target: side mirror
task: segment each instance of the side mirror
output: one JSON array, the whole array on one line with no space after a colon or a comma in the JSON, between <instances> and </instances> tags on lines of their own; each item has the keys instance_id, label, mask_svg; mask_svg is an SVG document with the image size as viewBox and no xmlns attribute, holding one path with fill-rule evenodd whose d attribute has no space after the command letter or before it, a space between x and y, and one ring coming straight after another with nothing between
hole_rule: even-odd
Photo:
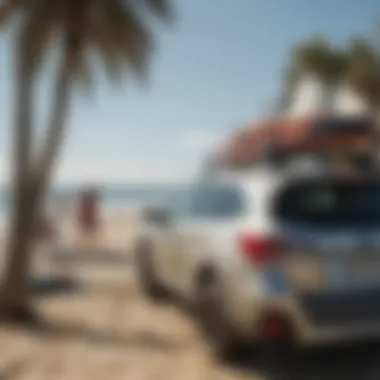
<instances>
[{"instance_id":1,"label":"side mirror","mask_svg":"<svg viewBox=\"0 0 380 380\"><path fill-rule=\"evenodd\" d=\"M144 222L149 223L147 224L154 225L160 227L164 227L170 225L171 219L171 214L169 210L163 207L147 207L143 212L142 217Z\"/></svg>"}]
</instances>

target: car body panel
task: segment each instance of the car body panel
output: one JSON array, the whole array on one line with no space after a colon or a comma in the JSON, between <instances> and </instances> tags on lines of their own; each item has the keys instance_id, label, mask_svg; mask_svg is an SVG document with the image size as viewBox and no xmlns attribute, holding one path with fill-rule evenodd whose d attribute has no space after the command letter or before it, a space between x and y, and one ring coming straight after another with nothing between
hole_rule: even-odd
<instances>
[{"instance_id":1,"label":"car body panel","mask_svg":"<svg viewBox=\"0 0 380 380\"><path fill-rule=\"evenodd\" d=\"M276 194L293 179L279 173L266 170L258 170L248 176L232 176L210 181L215 184L230 185L239 190L244 200L244 209L239 215L229 218L213 218L188 216L174 217L169 225L143 228L142 236L151 240L154 247L154 263L158 277L165 286L191 301L195 299L197 277L204 267L212 267L221 279L227 290L226 297L228 315L241 335L260 337L260 317L271 310L282 313L292 320L297 341L306 343L351 339L380 334L380 318L369 323L353 318L351 324L318 324L311 318L308 304L305 297L312 296L324 297L339 292L343 294L380 287L380 240L376 227L364 235L354 230L322 232L281 223L275 219L271 210ZM252 231L256 234L281 236L285 249L283 258L268 266L261 267L247 263L238 244L239 234ZM318 310L332 315L336 310ZM365 249L367 242L371 242L371 249Z\"/></svg>"}]
</instances>

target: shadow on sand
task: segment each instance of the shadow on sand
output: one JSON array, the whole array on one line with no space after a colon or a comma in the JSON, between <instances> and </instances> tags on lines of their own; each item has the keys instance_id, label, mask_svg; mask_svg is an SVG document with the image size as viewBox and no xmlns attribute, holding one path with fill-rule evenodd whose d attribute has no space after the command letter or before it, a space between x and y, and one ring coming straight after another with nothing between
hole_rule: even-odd
<instances>
[{"instance_id":1,"label":"shadow on sand","mask_svg":"<svg viewBox=\"0 0 380 380\"><path fill-rule=\"evenodd\" d=\"M94 329L85 325L80 325L73 323L55 323L45 320L41 320L39 325L33 327L34 331L44 338L73 339L80 339L90 344L95 344L117 346L121 348L141 348L163 350L172 350L180 348L176 342L170 340L151 331L136 331L126 336L111 331ZM36 295L41 296L53 296L81 292L103 292L111 294L115 296L119 293L125 295L128 287L113 286L105 287L102 285L86 287L83 283L71 278L41 277L33 281L33 288Z\"/></svg>"},{"instance_id":2,"label":"shadow on sand","mask_svg":"<svg viewBox=\"0 0 380 380\"><path fill-rule=\"evenodd\" d=\"M40 296L55 296L63 294L68 294L77 293L83 290L84 287L82 283L76 279L72 277L68 276L56 277L58 276L40 276L32 279L31 284L32 291L35 295Z\"/></svg>"},{"instance_id":3,"label":"shadow on sand","mask_svg":"<svg viewBox=\"0 0 380 380\"><path fill-rule=\"evenodd\" d=\"M16 378L26 372L29 366L33 360L33 356L29 355L26 357L18 358L18 359L10 363L6 366L1 369L0 372L0 380L12 380Z\"/></svg>"},{"instance_id":4,"label":"shadow on sand","mask_svg":"<svg viewBox=\"0 0 380 380\"><path fill-rule=\"evenodd\" d=\"M275 352L271 350L264 350L257 353L247 352L234 359L229 365L247 372L259 373L269 380L373 380L380 379L380 343L360 344L347 346L289 351Z\"/></svg>"},{"instance_id":5,"label":"shadow on sand","mask_svg":"<svg viewBox=\"0 0 380 380\"><path fill-rule=\"evenodd\" d=\"M73 324L61 324L47 323L37 332L44 338L63 339L78 339L90 344L115 347L119 348L144 349L150 350L169 351L177 350L181 348L179 342L167 338L158 334L153 331L145 330L138 330L128 334L126 334L104 330L96 329L84 326Z\"/></svg>"},{"instance_id":6,"label":"shadow on sand","mask_svg":"<svg viewBox=\"0 0 380 380\"><path fill-rule=\"evenodd\" d=\"M59 255L54 256L52 260L57 263L75 263L80 264L103 265L130 265L132 262L132 255L127 252L119 250L111 250L107 251L101 250L103 251L95 251L85 252L79 253L76 251L65 252Z\"/></svg>"}]
</instances>

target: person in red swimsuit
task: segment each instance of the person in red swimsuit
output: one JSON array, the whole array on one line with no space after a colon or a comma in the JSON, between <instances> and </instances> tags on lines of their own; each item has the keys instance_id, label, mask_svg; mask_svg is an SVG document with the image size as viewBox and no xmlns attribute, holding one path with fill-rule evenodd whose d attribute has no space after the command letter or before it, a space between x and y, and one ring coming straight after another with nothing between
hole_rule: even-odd
<instances>
[{"instance_id":1,"label":"person in red swimsuit","mask_svg":"<svg viewBox=\"0 0 380 380\"><path fill-rule=\"evenodd\" d=\"M87 189L82 192L79 198L77 206L77 220L79 232L78 239L79 237L79 244L78 248L84 252L88 252L88 253L96 251L99 247L100 218L99 217L99 201L97 189L90 188L92 189Z\"/></svg>"},{"instance_id":2,"label":"person in red swimsuit","mask_svg":"<svg viewBox=\"0 0 380 380\"><path fill-rule=\"evenodd\" d=\"M86 235L96 233L99 227L98 202L98 192L94 189L89 189L84 191L79 201L79 205L78 210L79 215L78 216L79 226L82 232L86 234Z\"/></svg>"}]
</instances>

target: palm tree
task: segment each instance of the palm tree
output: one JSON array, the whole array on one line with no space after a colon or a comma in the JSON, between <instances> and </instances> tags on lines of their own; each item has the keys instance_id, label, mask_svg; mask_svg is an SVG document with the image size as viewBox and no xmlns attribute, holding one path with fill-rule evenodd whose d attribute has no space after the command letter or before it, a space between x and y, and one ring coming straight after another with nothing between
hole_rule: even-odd
<instances>
[{"instance_id":1,"label":"palm tree","mask_svg":"<svg viewBox=\"0 0 380 380\"><path fill-rule=\"evenodd\" d=\"M348 60L347 81L352 88L362 97L367 105L370 115L376 117L380 103L380 57L372 45L366 39L357 37L351 40L348 45L347 51Z\"/></svg>"},{"instance_id":2,"label":"palm tree","mask_svg":"<svg viewBox=\"0 0 380 380\"><path fill-rule=\"evenodd\" d=\"M337 87L337 85L346 69L347 61L344 51L334 48L325 38L316 37L298 45L294 48L292 56L291 64L286 73L283 101L285 106L289 104L296 82L306 75L313 75L327 88L330 96L324 98L324 106L328 111L332 104L332 98Z\"/></svg>"},{"instance_id":3,"label":"palm tree","mask_svg":"<svg viewBox=\"0 0 380 380\"><path fill-rule=\"evenodd\" d=\"M277 100L277 106L275 110L275 115L282 115L291 106L293 99L295 87L300 75L299 68L293 63L285 70L284 75L283 83L279 98Z\"/></svg>"},{"instance_id":4,"label":"palm tree","mask_svg":"<svg viewBox=\"0 0 380 380\"><path fill-rule=\"evenodd\" d=\"M148 17L152 14L166 21L170 15L169 0L141 0L137 1L113 0L4 0L0 6L0 25L4 27L9 23L13 24L15 32L15 63L16 87L13 161L12 216L5 275L0 291L0 314L6 318L28 318L33 315L31 311L28 277L36 223L60 148L65 131L66 119L72 100L76 83L90 80L92 58L99 58L111 80L118 83L126 71L144 79L154 44L153 35ZM37 150L33 151L35 132L33 125L33 93L35 81L43 67L43 63L53 45L57 56L56 78L53 87L52 108L44 139Z\"/></svg>"}]
</instances>

